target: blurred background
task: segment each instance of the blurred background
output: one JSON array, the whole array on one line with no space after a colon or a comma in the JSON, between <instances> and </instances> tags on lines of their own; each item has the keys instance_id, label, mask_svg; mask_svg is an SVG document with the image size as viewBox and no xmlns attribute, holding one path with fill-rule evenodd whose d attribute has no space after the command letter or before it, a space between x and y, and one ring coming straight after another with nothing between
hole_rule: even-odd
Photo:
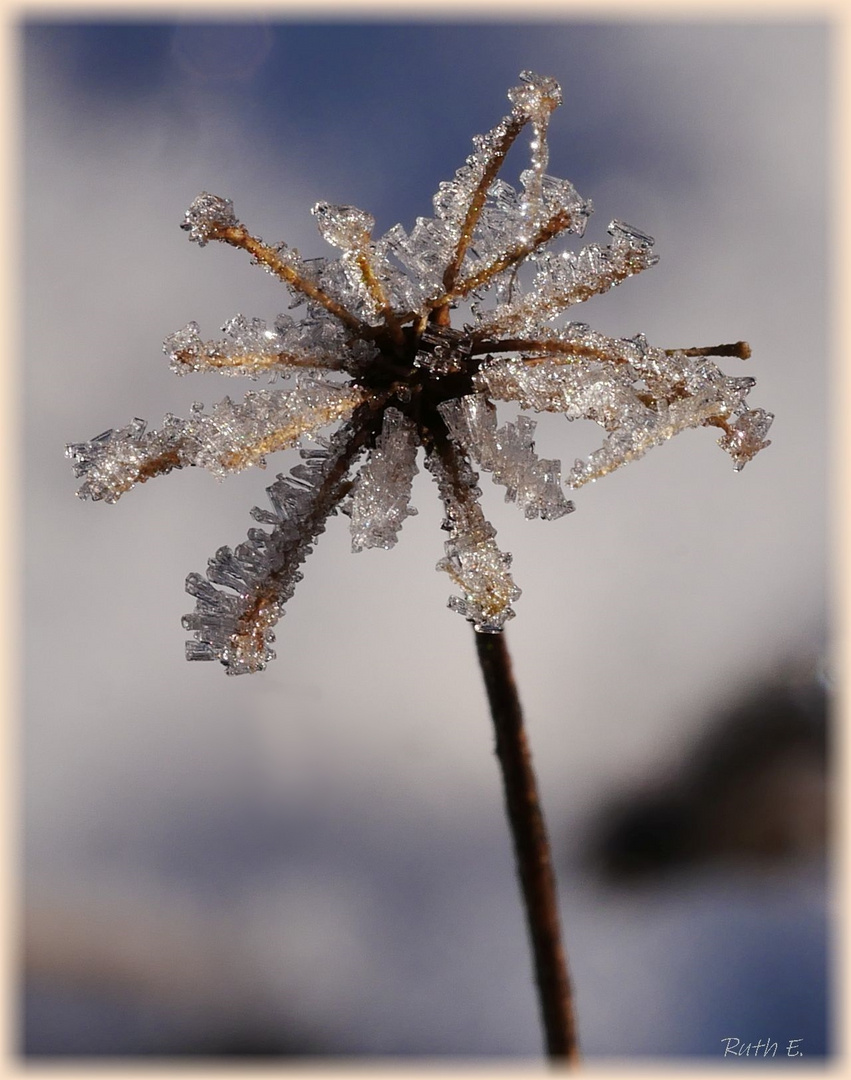
<instances>
[{"instance_id":1,"label":"blurred background","mask_svg":"<svg viewBox=\"0 0 851 1080\"><path fill-rule=\"evenodd\" d=\"M776 413L772 446L737 476L709 430L690 431L576 496L577 512L557 522L526 521L485 479L484 503L523 592L508 632L554 849L583 1048L588 1057L721 1056L727 1038L795 1044L810 1059L829 1052L828 742L831 687L826 595L827 169L831 40L818 22L359 22L105 23L30 20L20 26L23 229L24 704L20 1051L30 1055L538 1056L542 1050L526 939L488 716L469 626L444 607L451 583L433 567L443 553L438 494L423 472L397 548L350 555L347 520L332 519L278 628L277 659L264 674L227 679L219 666L185 663L180 616L192 608L183 580L221 545L240 543L275 474L294 464L294 454L221 484L193 469L142 486L113 507L81 503L63 447L140 416L152 423L252 386L215 376L174 378L160 342L192 318L208 339L236 312L272 318L290 302L282 287L230 248L191 246L177 226L200 190L232 197L241 220L269 242L285 239L307 256L327 253L308 210L318 199L360 205L377 217L376 233L431 213L430 196L509 107L505 94L525 67L559 78L566 101L552 121L550 169L595 202L586 241L604 243L613 216L656 236L660 265L573 312L599 329L669 348L748 339L754 358L721 363L730 374L757 377L751 401ZM537 451L566 465L601 442L599 428L540 417Z\"/></svg>"}]
</instances>

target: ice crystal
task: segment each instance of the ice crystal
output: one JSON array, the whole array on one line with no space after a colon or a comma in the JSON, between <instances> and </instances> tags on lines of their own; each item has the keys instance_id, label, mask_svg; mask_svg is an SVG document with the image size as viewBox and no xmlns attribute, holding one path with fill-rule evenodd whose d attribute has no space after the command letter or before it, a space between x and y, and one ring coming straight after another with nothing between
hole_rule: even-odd
<instances>
[{"instance_id":1,"label":"ice crystal","mask_svg":"<svg viewBox=\"0 0 851 1080\"><path fill-rule=\"evenodd\" d=\"M381 432L355 482L350 503L342 509L351 517L352 550L357 552L366 547L390 548L395 545L403 519L418 512L409 503L413 477L417 473L416 456L418 447L416 425L396 408L388 407L384 412Z\"/></svg>"},{"instance_id":2,"label":"ice crystal","mask_svg":"<svg viewBox=\"0 0 851 1080\"><path fill-rule=\"evenodd\" d=\"M194 321L167 338L163 348L175 373L210 372L293 381L291 389L250 391L240 403L227 398L207 410L197 403L186 420L167 415L160 430L148 431L142 419L66 449L82 482L78 495L112 503L138 483L176 468L200 465L220 479L312 437L314 446L301 446L299 464L267 489L271 507L252 511L259 524L236 549L219 548L203 576L191 573L186 585L197 606L182 622L195 635L187 644L188 659L219 660L230 674L259 671L273 656L274 629L301 575L300 566L331 515L341 509L350 519L353 550L393 546L407 515L420 446L445 508L445 555L438 563L461 591L448 602L482 633L501 632L520 593L509 572L511 556L497 548L494 529L481 512L476 462L530 518L557 519L575 508L563 493L559 461L538 458L534 446L535 421L523 414L499 427L495 400L593 421L606 432L602 446L568 470L566 484L575 489L638 457L687 427L716 426L737 471L766 445L772 414L745 404L753 379L726 377L711 357L749 357L747 344L673 350L654 348L641 336L612 339L579 322L552 325L567 309L656 264L652 237L616 219L609 224L610 244L557 251L555 242L566 234L583 235L592 206L568 182L548 175L548 126L563 93L555 80L525 71L508 95L512 111L487 133L473 138L474 152L434 197L434 218L418 218L410 234L398 225L374 239L374 217L358 208L319 202L312 210L322 237L341 252L338 259L304 259L286 244L268 245L247 231L228 199L203 192L191 205L182 226L201 247L214 239L242 249L289 288L292 308L304 307L301 320L282 313L272 325L237 314L224 325L221 340L204 341ZM525 127L531 128L531 160L516 189L497 175L511 146ZM470 322L453 328L450 314L464 301L471 301ZM330 439L319 432L337 422Z\"/></svg>"}]
</instances>

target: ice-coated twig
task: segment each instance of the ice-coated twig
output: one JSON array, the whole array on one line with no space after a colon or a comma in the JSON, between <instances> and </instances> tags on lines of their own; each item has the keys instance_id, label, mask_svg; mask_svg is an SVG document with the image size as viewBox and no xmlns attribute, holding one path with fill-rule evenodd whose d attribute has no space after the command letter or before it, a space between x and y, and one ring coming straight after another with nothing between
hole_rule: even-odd
<instances>
[{"instance_id":1,"label":"ice-coated twig","mask_svg":"<svg viewBox=\"0 0 851 1080\"><path fill-rule=\"evenodd\" d=\"M65 453L73 460L76 475L86 477L78 492L79 497L112 503L137 484L175 469L193 466L205 468L220 479L254 465L265 467L267 454L294 447L300 439L350 415L367 396L358 388L302 377L296 390L248 392L240 404L226 397L207 413L199 402L193 405L189 420L167 415L160 431L146 431L145 421L136 419L123 429L107 431L89 443L70 445Z\"/></svg>"},{"instance_id":2,"label":"ice-coated twig","mask_svg":"<svg viewBox=\"0 0 851 1080\"><path fill-rule=\"evenodd\" d=\"M579 252L543 253L537 258L538 270L528 294L502 304L481 317L477 329L480 334L495 335L525 335L540 326L542 320L551 320L573 305L581 303L618 285L628 277L656 264L659 256L652 252L653 238L619 221L611 221L608 231L614 238L612 245L602 248L595 244L589 245Z\"/></svg>"},{"instance_id":3,"label":"ice-coated twig","mask_svg":"<svg viewBox=\"0 0 851 1080\"><path fill-rule=\"evenodd\" d=\"M444 402L439 408L452 438L477 461L484 470L492 473L495 482L506 487L505 502L516 502L528 519L539 517L546 520L554 520L573 510L574 504L566 500L561 488L560 461L539 459L534 450L535 421L521 414L516 421L497 428L496 408L482 395L469 395L465 397Z\"/></svg>"},{"instance_id":4,"label":"ice-coated twig","mask_svg":"<svg viewBox=\"0 0 851 1080\"><path fill-rule=\"evenodd\" d=\"M490 189L505 159L506 154L524 126L531 121L535 135L533 143L532 195L522 209L526 220L534 220L539 201L538 195L548 156L546 145L546 129L549 115L562 101L561 89L554 79L525 71L521 73L521 83L507 94L514 110L485 135L474 138L475 152L457 173L453 181L442 183L435 198L435 209L439 217L450 223L457 238L442 277L444 292L430 307L440 309L459 293L455 286Z\"/></svg>"},{"instance_id":5,"label":"ice-coated twig","mask_svg":"<svg viewBox=\"0 0 851 1080\"><path fill-rule=\"evenodd\" d=\"M410 503L412 481L418 470L416 464L417 447L416 428L409 418L394 408L388 408L384 413L381 432L367 462L361 469L352 489L350 499L342 508L351 520L352 550L356 552L368 547L390 548L395 545L404 519L417 513Z\"/></svg>"},{"instance_id":6,"label":"ice-coated twig","mask_svg":"<svg viewBox=\"0 0 851 1080\"><path fill-rule=\"evenodd\" d=\"M444 297L450 298L455 295L455 283L470 245L490 187L503 163L506 154L528 119L519 113L503 119L488 135L478 137L476 147L477 153L457 175L455 181L442 184L436 198L436 208L441 215L449 218L453 209L457 220L459 210L463 209L463 218L457 227L458 237L453 255L443 274ZM437 307L442 302L439 298L433 306Z\"/></svg>"},{"instance_id":7,"label":"ice-coated twig","mask_svg":"<svg viewBox=\"0 0 851 1080\"><path fill-rule=\"evenodd\" d=\"M402 349L404 340L401 324L394 311L381 280L387 269L371 242L374 219L370 214L351 206L334 206L320 201L312 209L320 232L327 241L342 250L341 266L351 287L358 291L362 299L367 301L371 314L379 316L383 321L397 347Z\"/></svg>"},{"instance_id":8,"label":"ice-coated twig","mask_svg":"<svg viewBox=\"0 0 851 1080\"><path fill-rule=\"evenodd\" d=\"M339 344L329 334L325 335L325 353L318 342L305 341L303 331L286 316L280 316L271 330L262 319L250 319L238 314L223 327L224 338L217 341L202 341L197 323L193 321L167 338L163 346L173 372L179 374L213 372L254 377L266 374L279 374L286 377L299 370L337 371L342 369L343 363L335 347Z\"/></svg>"},{"instance_id":9,"label":"ice-coated twig","mask_svg":"<svg viewBox=\"0 0 851 1080\"><path fill-rule=\"evenodd\" d=\"M367 429L362 425L345 425L336 432L327 445L314 451L301 451L303 463L293 468L290 476L281 475L267 490L273 511L257 508L252 512L255 519L273 526L269 533L261 529L249 529L248 539L234 550L223 546L209 562L206 579L197 574L188 575L186 590L196 598L196 612L183 617L184 628L196 632L185 648L188 660L220 660L230 676L261 671L273 657L274 628L301 577L299 567L348 490L347 475L362 448Z\"/></svg>"},{"instance_id":10,"label":"ice-coated twig","mask_svg":"<svg viewBox=\"0 0 851 1080\"><path fill-rule=\"evenodd\" d=\"M433 449L427 451L426 466L436 480L446 512L444 527L451 536L444 544L446 555L437 563L437 569L445 571L461 589L463 597L451 596L448 606L468 619L479 633L497 633L515 614L510 603L521 595L510 574L511 554L500 551L495 542L496 531L484 516L478 501L477 476L462 453L447 438L438 436Z\"/></svg>"},{"instance_id":11,"label":"ice-coated twig","mask_svg":"<svg viewBox=\"0 0 851 1080\"><path fill-rule=\"evenodd\" d=\"M547 243L562 232L570 228L572 221L569 212L560 210L539 226L530 238L522 240L499 255L491 262L460 282L456 283L451 293L447 293L435 300L434 307L443 308L453 299L465 297L475 290L480 289L498 275L519 263L539 247Z\"/></svg>"},{"instance_id":12,"label":"ice-coated twig","mask_svg":"<svg viewBox=\"0 0 851 1080\"><path fill-rule=\"evenodd\" d=\"M146 431L146 421L137 417L121 429L108 429L88 442L66 445L65 455L71 459L75 477L85 479L77 492L79 498L113 503L134 486L156 476L165 474L184 465L186 422L167 414L160 431Z\"/></svg>"},{"instance_id":13,"label":"ice-coated twig","mask_svg":"<svg viewBox=\"0 0 851 1080\"><path fill-rule=\"evenodd\" d=\"M355 317L345 306L326 294L306 273L296 252L283 245L272 249L259 238L252 236L234 215L232 201L203 192L188 209L182 226L201 247L210 240L217 240L247 251L257 263L279 278L295 292L320 305L350 329L361 333L365 328L363 322Z\"/></svg>"}]
</instances>

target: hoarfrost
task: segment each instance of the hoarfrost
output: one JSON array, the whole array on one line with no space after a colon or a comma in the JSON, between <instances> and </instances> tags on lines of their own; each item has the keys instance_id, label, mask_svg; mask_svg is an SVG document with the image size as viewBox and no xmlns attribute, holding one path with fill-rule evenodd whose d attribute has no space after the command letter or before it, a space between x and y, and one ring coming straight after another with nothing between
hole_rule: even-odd
<instances>
[{"instance_id":1,"label":"hoarfrost","mask_svg":"<svg viewBox=\"0 0 851 1080\"><path fill-rule=\"evenodd\" d=\"M163 343L172 371L289 379L289 389L248 392L240 403L227 398L207 409L195 404L186 420L167 415L158 432L139 420L68 447L82 498L114 502L131 487L174 469L200 465L221 479L313 436L318 445L300 450L301 461L267 489L271 508L254 508L255 527L235 550L222 546L209 561L206 576L191 574L186 585L197 606L183 623L195 636L187 644L188 659L219 660L231 675L261 670L273 656L274 627L301 576L300 565L337 509L349 514L353 549L393 546L407 515L419 446L445 506L445 555L438 564L459 587L449 604L483 633L498 633L514 614L512 603L521 594L510 574L511 556L497 548L494 528L482 514L474 460L530 518L559 519L574 508L563 493L559 461L538 458L534 445L535 421L523 414L499 427L494 400L593 422L604 430L603 445L571 468L566 483L575 489L637 458L687 427L714 426L737 471L767 445L772 414L746 405L753 378L726 376L712 357L749 357L746 343L689 349L657 349L640 333L630 338L610 338L577 321L553 325L569 308L610 289L657 263L652 236L615 218L608 226L609 244L591 243L574 252L559 246L566 236L583 237L592 206L567 180L549 175L548 125L563 96L556 79L526 71L508 94L512 110L483 135L474 136L471 155L433 197L433 217L419 217L409 232L397 224L375 240L373 215L352 206L318 202L312 211L322 238L339 250L338 258L304 258L284 243L268 245L238 222L231 200L204 191L190 205L181 226L200 247L214 239L246 252L253 262L282 281L301 317L282 313L271 323L239 313L224 323L221 338L206 341L193 321ZM524 129L531 133L529 164L514 187L499 175L508 153ZM453 311L469 304L469 322L452 326ZM340 425L326 442L317 433L332 422Z\"/></svg>"}]
</instances>

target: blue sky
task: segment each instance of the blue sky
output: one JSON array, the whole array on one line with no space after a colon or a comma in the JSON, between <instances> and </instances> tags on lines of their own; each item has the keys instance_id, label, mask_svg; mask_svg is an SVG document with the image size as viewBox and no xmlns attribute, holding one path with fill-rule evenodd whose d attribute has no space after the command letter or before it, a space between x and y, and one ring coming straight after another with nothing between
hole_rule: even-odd
<instances>
[{"instance_id":1,"label":"blue sky","mask_svg":"<svg viewBox=\"0 0 851 1080\"><path fill-rule=\"evenodd\" d=\"M306 172L318 179L356 160L360 166L347 175L348 198L356 200L389 167L389 147L399 164L378 211L390 223L429 210L435 171L467 156L471 131L485 130L492 122L506 89L525 66L566 71L567 103L559 120L562 137L552 143L552 169L559 174L569 169L577 184L593 185L627 157L632 168L658 182L663 169L667 183L695 178L693 150L679 128L687 118L689 99L665 92L664 82L673 72L646 70L653 95L648 99L632 93L636 63L630 43L666 38L666 28L645 25L517 24L271 24L265 21L230 26L197 24L31 24L27 39L33 56L49 55L51 66L93 115L113 115L118 108L143 109L166 130L212 121L224 111L236 114L284 157L295 144ZM766 27L706 30L722 52L726 44L745 54L735 59L747 66L747 54L764 49ZM697 103L703 88L698 80L689 92ZM321 138L304 138L315 130Z\"/></svg>"}]
</instances>

